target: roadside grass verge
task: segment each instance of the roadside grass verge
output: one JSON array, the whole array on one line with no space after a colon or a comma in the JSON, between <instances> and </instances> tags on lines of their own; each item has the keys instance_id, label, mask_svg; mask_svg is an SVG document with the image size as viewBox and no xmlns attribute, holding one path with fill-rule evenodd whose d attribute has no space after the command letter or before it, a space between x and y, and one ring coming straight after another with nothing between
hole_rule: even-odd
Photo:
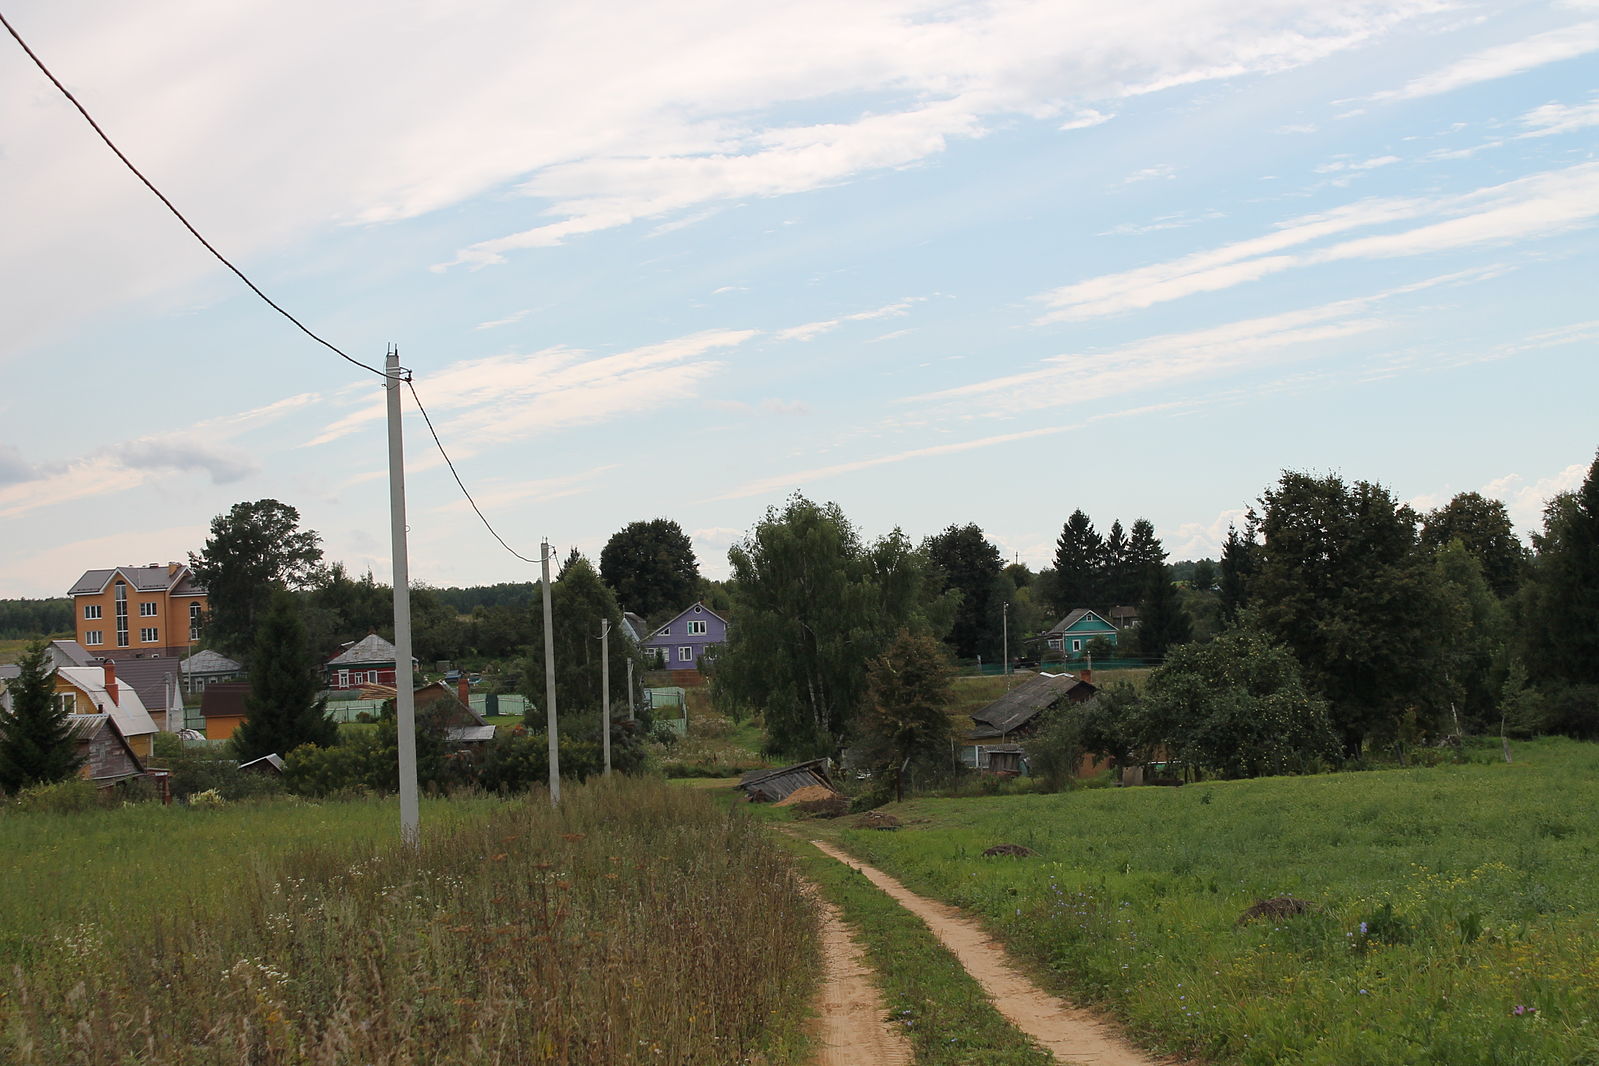
<instances>
[{"instance_id":1,"label":"roadside grass verge","mask_svg":"<svg viewBox=\"0 0 1599 1066\"><path fill-rule=\"evenodd\" d=\"M1054 1059L997 1013L978 984L921 921L875 886L861 873L823 854L801 838L813 823L797 823L794 836L781 834L802 871L841 911L862 942L882 990L891 1021L903 1028L915 1051L917 1066L965 1066L979 1062L989 1066L1048 1066Z\"/></svg>"},{"instance_id":2,"label":"roadside grass verge","mask_svg":"<svg viewBox=\"0 0 1599 1066\"><path fill-rule=\"evenodd\" d=\"M815 978L815 917L792 874L792 862L753 820L658 779L613 779L568 788L557 811L538 792L522 801L498 801L444 829L431 827L414 853L389 836L321 842L258 862L236 861L247 846L225 848L221 859L194 847L163 874L170 898L197 872L222 895L223 911L199 916L176 904L133 920L115 906L117 880L91 885L80 875L56 888L112 901L91 920L45 927L42 949L16 968L0 1003L0 1061L19 1066L124 1064L195 1066L223 1061L265 1064L624 1063L790 1063L804 1048L798 1034ZM218 869L233 882L218 890Z\"/></svg>"},{"instance_id":3,"label":"roadside grass verge","mask_svg":"<svg viewBox=\"0 0 1599 1066\"><path fill-rule=\"evenodd\" d=\"M947 800L923 799L888 808L907 824L895 832L837 829L846 848L922 892L977 911L1015 951L1052 976L1053 988L1068 999L1107 1005L1144 1046L1227 1064L1330 1066L1599 1064L1599 746L1547 739L1517 746L1517 762L1199 784L1180 788L1082 790L1061 794ZM1258 900L1285 895L1311 903L1305 914L1237 924L1243 912ZM984 858L980 852L997 843L1023 844L1039 853L1030 859Z\"/></svg>"}]
</instances>

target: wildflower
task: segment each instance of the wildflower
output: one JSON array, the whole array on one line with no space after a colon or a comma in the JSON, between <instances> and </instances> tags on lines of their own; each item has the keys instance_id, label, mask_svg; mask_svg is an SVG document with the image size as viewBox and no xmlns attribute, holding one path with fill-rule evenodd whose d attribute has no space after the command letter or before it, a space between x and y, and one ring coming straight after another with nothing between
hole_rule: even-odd
<instances>
[{"instance_id":1,"label":"wildflower","mask_svg":"<svg viewBox=\"0 0 1599 1066\"><path fill-rule=\"evenodd\" d=\"M1511 1014L1515 1016L1533 1015L1537 1013L1537 1008L1535 1007L1518 1004L1512 1009Z\"/></svg>"},{"instance_id":2,"label":"wildflower","mask_svg":"<svg viewBox=\"0 0 1599 1066\"><path fill-rule=\"evenodd\" d=\"M1368 934L1368 926L1366 921L1362 921L1359 926L1359 932L1363 935Z\"/></svg>"}]
</instances>

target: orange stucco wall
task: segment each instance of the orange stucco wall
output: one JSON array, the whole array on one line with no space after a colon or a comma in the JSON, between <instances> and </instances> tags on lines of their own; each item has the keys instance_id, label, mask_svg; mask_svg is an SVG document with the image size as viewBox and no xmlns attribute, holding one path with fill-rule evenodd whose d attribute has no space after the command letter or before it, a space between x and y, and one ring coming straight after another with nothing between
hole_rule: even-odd
<instances>
[{"instance_id":1,"label":"orange stucco wall","mask_svg":"<svg viewBox=\"0 0 1599 1066\"><path fill-rule=\"evenodd\" d=\"M84 714L106 713L102 708L97 707L90 695L58 675L55 680L55 693L60 694L71 693L76 696L76 705L73 713ZM133 752L142 760L152 755L153 735L149 734L124 737Z\"/></svg>"},{"instance_id":2,"label":"orange stucco wall","mask_svg":"<svg viewBox=\"0 0 1599 1066\"><path fill-rule=\"evenodd\" d=\"M231 738L232 734L244 720L244 716L217 716L205 718L205 735L207 740L225 740Z\"/></svg>"},{"instance_id":3,"label":"orange stucco wall","mask_svg":"<svg viewBox=\"0 0 1599 1066\"><path fill-rule=\"evenodd\" d=\"M119 647L116 642L115 591L119 578L113 577L101 594L75 596L74 608L76 637L79 644L92 653L115 656L151 651L174 654L163 649L183 649L189 645L189 605L198 602L203 618L206 608L206 595L171 596L164 590L141 592L128 585L127 590L128 618L128 645ZM154 642L140 641L140 629L157 628L158 639ZM140 615L142 603L156 603L155 615ZM99 618L85 618L86 607L99 606ZM99 630L102 638L98 643L89 643L88 633Z\"/></svg>"}]
</instances>

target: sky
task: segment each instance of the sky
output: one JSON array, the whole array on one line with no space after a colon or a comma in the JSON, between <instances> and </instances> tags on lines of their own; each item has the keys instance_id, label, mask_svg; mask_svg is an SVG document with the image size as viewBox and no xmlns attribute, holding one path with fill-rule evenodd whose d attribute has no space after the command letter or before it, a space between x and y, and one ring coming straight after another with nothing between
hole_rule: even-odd
<instances>
[{"instance_id":1,"label":"sky","mask_svg":"<svg viewBox=\"0 0 1599 1066\"><path fill-rule=\"evenodd\" d=\"M1578 486L1599 445L1599 0L1521 3L1216 0L958 2L811 0L803 4L231 0L0 0L0 10L142 171L270 297L356 360L379 366L393 344L460 475L499 534L519 553L598 551L627 522L666 516L690 533L705 575L725 577L727 548L794 493L837 503L867 538L978 523L1007 558L1045 567L1063 523L1079 507L1101 528L1148 517L1174 560L1217 555L1227 529L1287 469L1379 482L1423 512L1466 490L1501 498L1525 536L1552 494ZM383 380L308 339L218 264L118 162L8 36L0 43L0 597L61 596L85 569L185 559L232 503L271 497L292 505L351 572L391 576ZM439 586L536 579L472 513L407 395L404 423L411 578Z\"/></svg>"}]
</instances>

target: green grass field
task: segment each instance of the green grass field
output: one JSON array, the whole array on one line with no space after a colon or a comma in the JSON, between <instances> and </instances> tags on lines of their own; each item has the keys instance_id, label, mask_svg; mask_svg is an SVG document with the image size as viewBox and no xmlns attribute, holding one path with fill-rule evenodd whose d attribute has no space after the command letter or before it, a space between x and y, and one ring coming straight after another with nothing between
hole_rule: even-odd
<instances>
[{"instance_id":1,"label":"green grass field","mask_svg":"<svg viewBox=\"0 0 1599 1066\"><path fill-rule=\"evenodd\" d=\"M1219 1063L1328 1065L1599 1064L1599 746L1549 739L1517 746L1517 761L1193 785L951 800L924 799L889 808L909 825L889 833L810 824L917 889L976 910L1060 993L1109 1006L1147 1046ZM1300 916L1236 924L1253 902L1284 894L1308 901L1313 909ZM1026 859L984 858L980 852L999 842L1024 844L1038 853Z\"/></svg>"},{"instance_id":2,"label":"green grass field","mask_svg":"<svg viewBox=\"0 0 1599 1066\"><path fill-rule=\"evenodd\" d=\"M558 811L545 798L438 800L424 804L422 845L415 853L400 846L393 802L238 804L217 809L141 806L61 815L0 811L0 952L0 1061L10 1066L208 1066L215 1063L692 1063L797 1062L805 1050L798 1032L814 986L816 947L813 914L778 846L752 820L660 779L614 779L567 787Z\"/></svg>"}]
</instances>

